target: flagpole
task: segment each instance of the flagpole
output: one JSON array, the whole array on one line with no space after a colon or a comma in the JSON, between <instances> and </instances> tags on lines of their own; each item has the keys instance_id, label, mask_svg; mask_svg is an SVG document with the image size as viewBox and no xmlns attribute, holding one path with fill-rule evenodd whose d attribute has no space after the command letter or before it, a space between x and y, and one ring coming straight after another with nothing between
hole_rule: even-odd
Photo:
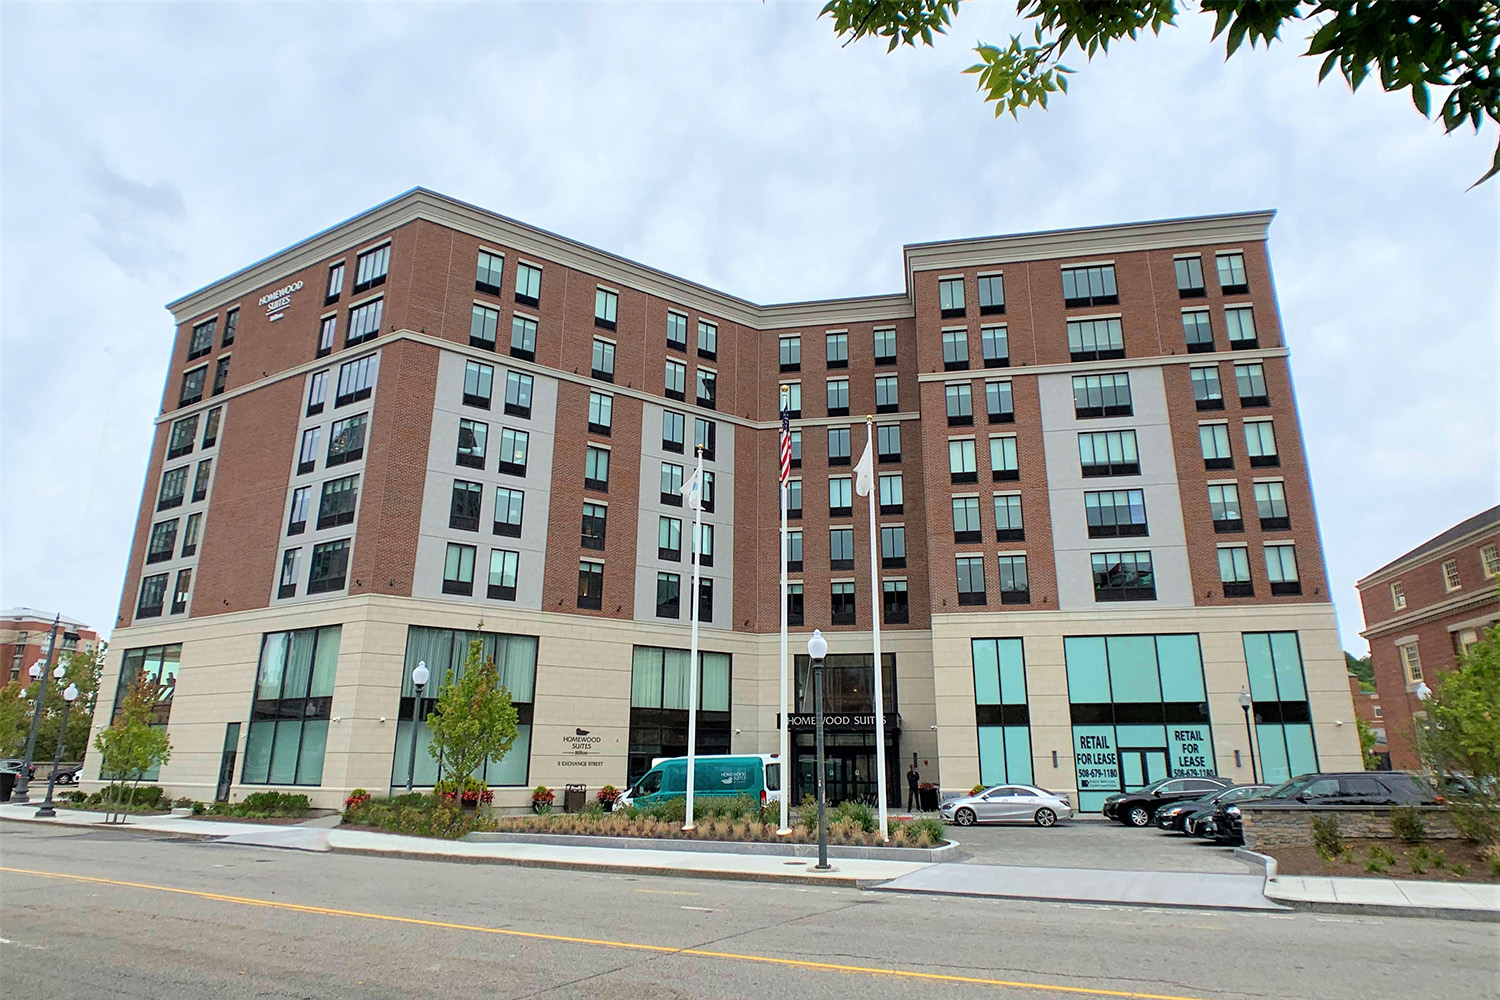
<instances>
[{"instance_id":1,"label":"flagpole","mask_svg":"<svg viewBox=\"0 0 1500 1000\"><path fill-rule=\"evenodd\" d=\"M697 461L693 488L688 497L690 504L696 498L691 553L693 571L690 604L691 637L690 642L688 740L686 787L685 831L694 830L694 809L696 734L699 682L699 620L700 566L699 551L701 540L703 445L699 443L696 447Z\"/></svg>"},{"instance_id":2,"label":"flagpole","mask_svg":"<svg viewBox=\"0 0 1500 1000\"><path fill-rule=\"evenodd\" d=\"M789 835L789 809L791 766L789 730L788 683L788 603L789 594L788 571L788 514L789 488L785 479L779 475L780 487L780 654L779 662L780 698L779 702L781 779L780 818L779 835ZM780 391L780 407L783 418L783 437L788 433L786 422L789 411L789 387L782 385ZM778 469L782 470L780 449L789 446L785 441L778 441Z\"/></svg>"},{"instance_id":3,"label":"flagpole","mask_svg":"<svg viewBox=\"0 0 1500 1000\"><path fill-rule=\"evenodd\" d=\"M869 477L871 481L869 491L870 555L873 639L875 731L879 830L882 840L889 840L887 812L886 759L883 694L883 670L880 633L881 603L878 539L876 515L877 491L874 484L873 417L866 415L867 435L866 457L870 462Z\"/></svg>"}]
</instances>

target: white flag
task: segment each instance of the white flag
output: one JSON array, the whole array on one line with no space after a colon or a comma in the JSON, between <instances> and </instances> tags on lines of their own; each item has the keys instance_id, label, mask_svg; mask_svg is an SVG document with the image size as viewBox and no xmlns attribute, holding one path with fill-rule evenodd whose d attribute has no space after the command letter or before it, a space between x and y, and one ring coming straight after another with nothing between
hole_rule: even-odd
<instances>
[{"instance_id":1,"label":"white flag","mask_svg":"<svg viewBox=\"0 0 1500 1000\"><path fill-rule=\"evenodd\" d=\"M701 508L701 469L696 471L683 486L680 491L686 500L686 504L689 509L697 510Z\"/></svg>"},{"instance_id":2,"label":"white flag","mask_svg":"<svg viewBox=\"0 0 1500 1000\"><path fill-rule=\"evenodd\" d=\"M873 449L867 440L867 446L858 464L855 468L855 492L861 496L869 496L875 486L873 455Z\"/></svg>"}]
</instances>

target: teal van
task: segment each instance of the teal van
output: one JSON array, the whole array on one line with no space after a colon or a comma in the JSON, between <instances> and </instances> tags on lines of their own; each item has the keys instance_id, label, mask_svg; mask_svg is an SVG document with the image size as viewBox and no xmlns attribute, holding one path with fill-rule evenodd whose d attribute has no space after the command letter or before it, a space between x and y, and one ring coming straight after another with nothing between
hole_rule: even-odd
<instances>
[{"instance_id":1,"label":"teal van","mask_svg":"<svg viewBox=\"0 0 1500 1000\"><path fill-rule=\"evenodd\" d=\"M745 796L758 800L762 805L781 802L781 764L777 755L698 755L695 759L694 799ZM687 757L654 759L652 768L624 793L619 804L643 807L686 795Z\"/></svg>"}]
</instances>

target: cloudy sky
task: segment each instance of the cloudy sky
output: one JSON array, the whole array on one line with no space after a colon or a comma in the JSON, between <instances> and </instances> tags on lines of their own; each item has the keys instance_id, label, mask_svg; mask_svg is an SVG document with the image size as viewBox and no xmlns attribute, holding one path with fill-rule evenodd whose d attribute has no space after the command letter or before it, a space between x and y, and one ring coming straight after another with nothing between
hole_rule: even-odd
<instances>
[{"instance_id":1,"label":"cloudy sky","mask_svg":"<svg viewBox=\"0 0 1500 1000\"><path fill-rule=\"evenodd\" d=\"M1001 41L1015 28L1009 2L965 9L936 49L887 55L879 42L842 48L811 3L2 4L0 20L0 604L56 609L107 629L114 618L173 330L162 304L418 184L762 303L900 291L902 243L1274 207L1271 250L1345 647L1364 650L1354 579L1498 499L1500 331L1496 292L1500 181L1468 192L1495 147L1494 129L1446 137L1398 96L1315 81L1317 65L1288 44L1224 60L1200 14L1163 38L1123 45L1078 72L1070 95L1016 120L995 120L963 74L974 40Z\"/></svg>"}]
</instances>

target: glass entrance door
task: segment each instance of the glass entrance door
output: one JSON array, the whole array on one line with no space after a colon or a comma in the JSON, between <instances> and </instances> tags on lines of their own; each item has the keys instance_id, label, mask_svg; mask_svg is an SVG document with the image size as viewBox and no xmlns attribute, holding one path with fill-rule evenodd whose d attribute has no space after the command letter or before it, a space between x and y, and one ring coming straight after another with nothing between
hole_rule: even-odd
<instances>
[{"instance_id":1,"label":"glass entrance door","mask_svg":"<svg viewBox=\"0 0 1500 1000\"><path fill-rule=\"evenodd\" d=\"M221 756L221 764L216 791L215 801L228 802L232 785L237 756L240 728L240 722L228 723Z\"/></svg>"},{"instance_id":2,"label":"glass entrance door","mask_svg":"<svg viewBox=\"0 0 1500 1000\"><path fill-rule=\"evenodd\" d=\"M1124 789L1129 790L1140 788L1155 781L1169 776L1166 751L1161 749L1122 748L1118 751L1120 770Z\"/></svg>"}]
</instances>

